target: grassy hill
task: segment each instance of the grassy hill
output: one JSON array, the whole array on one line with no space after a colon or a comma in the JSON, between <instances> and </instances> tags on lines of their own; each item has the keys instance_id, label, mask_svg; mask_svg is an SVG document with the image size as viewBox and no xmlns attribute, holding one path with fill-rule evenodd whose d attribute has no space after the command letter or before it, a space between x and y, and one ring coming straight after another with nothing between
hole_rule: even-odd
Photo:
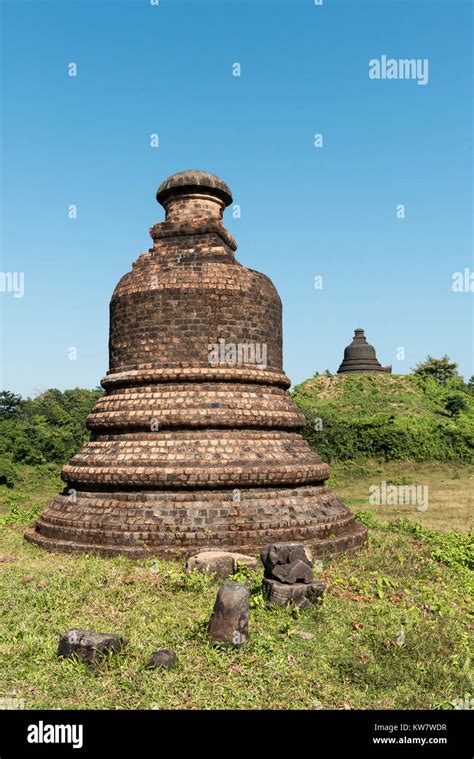
<instances>
[{"instance_id":1,"label":"grassy hill","mask_svg":"<svg viewBox=\"0 0 474 759\"><path fill-rule=\"evenodd\" d=\"M305 436L312 446L327 460L347 461L352 459L372 457L384 460L407 459L418 461L451 461L472 463L474 459L474 396L458 376L442 385L433 379L414 375L393 375L385 373L352 373L344 375L319 375L296 386L292 392L293 399L307 418ZM449 410L449 400L454 395L463 400L465 408L456 414Z\"/></svg>"}]
</instances>

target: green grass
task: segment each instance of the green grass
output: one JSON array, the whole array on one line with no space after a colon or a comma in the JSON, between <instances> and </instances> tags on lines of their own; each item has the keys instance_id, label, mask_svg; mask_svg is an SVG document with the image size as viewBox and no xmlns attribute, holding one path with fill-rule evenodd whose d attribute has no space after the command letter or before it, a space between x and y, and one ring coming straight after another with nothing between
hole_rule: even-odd
<instances>
[{"instance_id":1,"label":"green grass","mask_svg":"<svg viewBox=\"0 0 474 759\"><path fill-rule=\"evenodd\" d=\"M23 698L27 709L369 709L453 709L454 700L473 692L469 674L468 626L470 619L467 597L470 573L465 565L467 539L431 534L406 522L391 526L378 524L372 512L361 515L370 525L370 546L356 556L325 562L321 573L329 588L322 606L305 610L267 608L260 593L261 575L251 575L250 641L241 649L226 652L209 644L206 627L220 582L202 574L185 575L181 563L141 561L50 554L22 541L23 527L12 516L0 529L0 648L1 696ZM59 633L73 627L120 633L131 638L124 652L105 661L95 672L76 660L58 660L56 654ZM180 657L176 670L156 672L143 668L150 653L160 647L172 648ZM297 634L302 631L315 635L308 641Z\"/></svg>"},{"instance_id":2,"label":"green grass","mask_svg":"<svg viewBox=\"0 0 474 759\"><path fill-rule=\"evenodd\" d=\"M0 485L0 515L8 513L12 510L20 512L35 510L37 513L47 506L54 495L65 487L65 483L60 478L59 474L61 468L60 464L27 465L15 464L15 482L13 486Z\"/></svg>"},{"instance_id":3,"label":"green grass","mask_svg":"<svg viewBox=\"0 0 474 759\"><path fill-rule=\"evenodd\" d=\"M462 464L451 462L382 461L373 459L331 463L329 484L346 504L358 510L369 507L369 488L384 481L389 485L427 485L429 495L428 510L421 512L413 505L392 506L388 505L371 506L382 521L395 520L402 517L413 521L419 521L423 527L440 531L448 531L453 529L464 531L472 529L474 480L474 464Z\"/></svg>"}]
</instances>

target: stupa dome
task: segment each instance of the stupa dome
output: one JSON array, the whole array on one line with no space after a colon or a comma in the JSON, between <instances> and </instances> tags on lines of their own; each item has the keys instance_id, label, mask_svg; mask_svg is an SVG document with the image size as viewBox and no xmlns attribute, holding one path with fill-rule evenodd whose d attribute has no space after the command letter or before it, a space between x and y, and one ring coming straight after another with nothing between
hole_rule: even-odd
<instances>
[{"instance_id":1,"label":"stupa dome","mask_svg":"<svg viewBox=\"0 0 474 759\"><path fill-rule=\"evenodd\" d=\"M355 331L353 341L344 349L344 358L338 370L338 373L354 372L359 371L385 371L377 359L375 348L368 343L363 329L357 328Z\"/></svg>"}]
</instances>

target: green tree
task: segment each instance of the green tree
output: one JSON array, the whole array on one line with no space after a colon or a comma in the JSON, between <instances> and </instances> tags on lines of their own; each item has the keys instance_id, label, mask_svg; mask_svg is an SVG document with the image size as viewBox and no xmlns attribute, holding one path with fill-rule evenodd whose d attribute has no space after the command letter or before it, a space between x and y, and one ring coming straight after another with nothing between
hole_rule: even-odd
<instances>
[{"instance_id":1,"label":"green tree","mask_svg":"<svg viewBox=\"0 0 474 759\"><path fill-rule=\"evenodd\" d=\"M440 359L438 359L428 355L425 362L420 362L413 370L416 375L423 377L432 377L438 382L443 385L450 379L458 375L457 369L458 364L450 361L449 357L446 355Z\"/></svg>"},{"instance_id":2,"label":"green tree","mask_svg":"<svg viewBox=\"0 0 474 759\"><path fill-rule=\"evenodd\" d=\"M22 403L22 399L20 395L16 395L10 391L0 391L0 419L8 419L15 416Z\"/></svg>"},{"instance_id":3,"label":"green tree","mask_svg":"<svg viewBox=\"0 0 474 759\"><path fill-rule=\"evenodd\" d=\"M101 389L91 390L76 388L64 392L54 389L47 390L34 399L29 398L17 404L17 397L12 394L4 396L6 412L0 416L0 456L6 456L13 462L33 465L48 463L64 463L78 450L89 435L85 425L86 418L102 393Z\"/></svg>"}]
</instances>

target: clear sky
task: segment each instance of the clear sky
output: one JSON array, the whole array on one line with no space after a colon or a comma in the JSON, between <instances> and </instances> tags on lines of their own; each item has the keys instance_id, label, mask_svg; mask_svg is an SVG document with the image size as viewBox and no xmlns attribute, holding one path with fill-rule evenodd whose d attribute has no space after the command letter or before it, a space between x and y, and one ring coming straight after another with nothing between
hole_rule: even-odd
<instances>
[{"instance_id":1,"label":"clear sky","mask_svg":"<svg viewBox=\"0 0 474 759\"><path fill-rule=\"evenodd\" d=\"M156 187L169 175L188 168L206 169L225 179L242 211L239 220L226 211L225 223L239 243L238 260L271 276L281 296L284 310L284 367L295 384L325 368L335 372L355 327L363 326L381 361L403 374L428 354L452 357L466 378L473 374L472 323L473 292L452 292L452 273L474 268L472 258L472 6L470 2L325 0L319 7L313 0L167 0L101 1L74 0L3 1L2 108L3 112L2 233L2 272L24 272L24 297L0 292L3 320L2 387L27 395L52 387L95 387L107 369L108 305L114 286L140 252L151 246L148 228L164 216L155 199ZM368 61L382 57L428 59L429 82L421 86L416 79L370 79ZM159 148L149 146L152 133L159 134ZM323 147L314 147L314 134L323 134ZM314 289L314 277L323 276L323 289ZM77 64L77 77L68 76L69 63ZM77 205L77 219L67 217L71 205ZM241 64L241 77L232 76L235 62ZM405 361L396 360L399 346L405 349ZM69 360L68 348L76 348L77 360ZM405 206L405 218L396 218L399 205Z\"/></svg>"}]
</instances>

